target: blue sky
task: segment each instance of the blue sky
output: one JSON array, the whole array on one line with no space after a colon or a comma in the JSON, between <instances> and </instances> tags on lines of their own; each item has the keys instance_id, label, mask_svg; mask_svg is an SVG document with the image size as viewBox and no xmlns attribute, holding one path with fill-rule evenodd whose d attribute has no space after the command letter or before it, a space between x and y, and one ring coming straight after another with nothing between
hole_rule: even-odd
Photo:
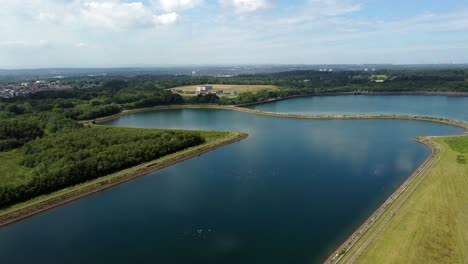
<instances>
[{"instance_id":1,"label":"blue sky","mask_svg":"<svg viewBox=\"0 0 468 264\"><path fill-rule=\"evenodd\" d=\"M290 1L268 0L19 0L0 0L0 68L61 67L102 67L198 64L348 64L381 63L406 64L434 63L468 63L468 1L402 0L296 0Z\"/></svg>"}]
</instances>

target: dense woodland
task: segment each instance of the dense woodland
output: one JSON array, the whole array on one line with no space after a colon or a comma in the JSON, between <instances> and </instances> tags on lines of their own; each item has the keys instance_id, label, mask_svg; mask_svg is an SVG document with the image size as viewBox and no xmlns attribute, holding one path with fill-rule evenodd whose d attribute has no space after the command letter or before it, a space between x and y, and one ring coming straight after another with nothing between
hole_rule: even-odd
<instances>
[{"instance_id":1,"label":"dense woodland","mask_svg":"<svg viewBox=\"0 0 468 264\"><path fill-rule=\"evenodd\" d=\"M393 70L361 71L294 71L275 73L251 75L242 75L230 78L200 77L182 77L177 78L169 77L163 80L155 79L151 76L141 76L133 78L133 80L150 81L154 81L157 86L167 88L208 83L213 84L245 84L268 85L276 85L284 88L299 89L317 89L318 92L332 92L337 90L352 91L357 90L380 91L458 91L468 92L468 70L464 69L454 70ZM381 83L375 82L375 76L386 76L385 82Z\"/></svg>"},{"instance_id":2,"label":"dense woodland","mask_svg":"<svg viewBox=\"0 0 468 264\"><path fill-rule=\"evenodd\" d=\"M266 100L272 98L294 95L360 91L377 92L432 91L468 92L467 70L426 70L414 71L380 70L375 72L353 71L321 72L317 71L299 71L265 74L236 76L231 78L174 76L141 76L124 79L111 80L103 82L100 88L86 89L78 89L83 81L78 81L72 90L36 93L29 96L0 101L0 117L4 117L42 112L52 112L74 120L87 120L114 114L126 109L149 107L161 105L190 103L195 104L213 103L218 104L240 104ZM281 90L255 93L243 93L236 97L200 96L184 98L167 90L178 86L206 84L238 84L271 85L279 86ZM379 78L384 82L375 82Z\"/></svg>"},{"instance_id":3,"label":"dense woodland","mask_svg":"<svg viewBox=\"0 0 468 264\"><path fill-rule=\"evenodd\" d=\"M203 143L204 139L198 132L181 131L114 128L94 126L75 129L66 129L29 142L22 149L24 157L20 165L32 169L28 174L20 176L29 179L25 182L4 184L0 184L0 207L22 201L43 194L58 190L65 187L100 177L127 168Z\"/></svg>"},{"instance_id":4,"label":"dense woodland","mask_svg":"<svg viewBox=\"0 0 468 264\"><path fill-rule=\"evenodd\" d=\"M99 87L90 89L81 89L83 82L97 82L93 80L76 80L76 85L71 90L41 92L22 97L0 100L0 153L18 149L23 157L19 165L31 169L28 175L18 175L29 180L16 184L2 182L0 176L0 206L6 206L41 194L50 192L67 186L99 177L203 142L203 138L196 133L188 132L153 131L149 130L85 127L79 120L90 120L118 113L124 110L162 105L183 104L240 104L267 100L273 98L295 95L363 91L377 92L428 91L468 92L467 70L386 71L380 70L375 72L353 71L321 72L317 71L298 71L278 73L239 76L228 78L178 76L154 76L148 75L102 81ZM280 90L241 93L236 97L219 97L215 94L186 97L173 93L167 89L181 86L203 84L233 84L274 85L279 86Z\"/></svg>"}]
</instances>

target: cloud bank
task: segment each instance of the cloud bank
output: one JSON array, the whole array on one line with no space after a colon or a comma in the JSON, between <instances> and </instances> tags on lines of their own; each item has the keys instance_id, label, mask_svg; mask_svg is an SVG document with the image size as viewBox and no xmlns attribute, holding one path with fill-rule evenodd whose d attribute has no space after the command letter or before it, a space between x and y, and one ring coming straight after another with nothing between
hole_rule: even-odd
<instances>
[{"instance_id":1,"label":"cloud bank","mask_svg":"<svg viewBox=\"0 0 468 264\"><path fill-rule=\"evenodd\" d=\"M249 13L254 12L258 10L267 8L270 6L270 2L267 0L221 0L219 1L224 7L232 9L234 12L239 13Z\"/></svg>"},{"instance_id":2,"label":"cloud bank","mask_svg":"<svg viewBox=\"0 0 468 264\"><path fill-rule=\"evenodd\" d=\"M154 6L158 7L167 12L191 9L202 4L205 0L153 0L152 2Z\"/></svg>"},{"instance_id":3,"label":"cloud bank","mask_svg":"<svg viewBox=\"0 0 468 264\"><path fill-rule=\"evenodd\" d=\"M427 9L431 2L409 5L403 13L378 12L393 8L392 2L353 0L129 0L0 0L0 65L64 65L173 64L280 63L431 63L441 61L468 62L468 47L463 44L468 42L468 4L461 4L448 0L436 4L446 6L443 12L440 8Z\"/></svg>"}]
</instances>

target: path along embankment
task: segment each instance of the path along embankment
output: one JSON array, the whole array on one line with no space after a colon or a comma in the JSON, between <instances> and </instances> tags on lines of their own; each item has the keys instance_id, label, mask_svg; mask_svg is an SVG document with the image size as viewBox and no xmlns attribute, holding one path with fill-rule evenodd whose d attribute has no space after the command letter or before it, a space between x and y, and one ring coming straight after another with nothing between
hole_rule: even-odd
<instances>
[{"instance_id":1,"label":"path along embankment","mask_svg":"<svg viewBox=\"0 0 468 264\"><path fill-rule=\"evenodd\" d=\"M416 139L416 141L427 146L431 149L431 154L411 175L381 206L372 213L370 217L345 240L323 263L332 264L341 263L343 259L357 244L360 240L367 236L367 239L345 263L354 263L360 255L382 230L388 222L410 197L411 195L422 182L432 169L437 163L443 153L439 145L428 137Z\"/></svg>"}]
</instances>

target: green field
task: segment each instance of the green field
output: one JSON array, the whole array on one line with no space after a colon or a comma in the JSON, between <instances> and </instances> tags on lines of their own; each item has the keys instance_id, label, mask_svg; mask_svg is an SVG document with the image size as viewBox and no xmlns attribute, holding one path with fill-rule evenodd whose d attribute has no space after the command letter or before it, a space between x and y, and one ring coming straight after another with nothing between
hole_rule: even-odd
<instances>
[{"instance_id":1,"label":"green field","mask_svg":"<svg viewBox=\"0 0 468 264\"><path fill-rule=\"evenodd\" d=\"M235 92L233 91L240 93L246 92L250 92L255 93L259 91L271 91L278 90L278 86L268 85L214 85L208 84L206 85L213 86L213 91ZM196 88L201 85L195 85L191 86L188 86L178 87L174 89L180 90L184 93L189 94L191 94L195 93Z\"/></svg>"},{"instance_id":2,"label":"green field","mask_svg":"<svg viewBox=\"0 0 468 264\"><path fill-rule=\"evenodd\" d=\"M440 159L428 173L426 178L416 187L414 191L397 211L391 206L381 218L384 219L395 210L393 215L388 222L379 221L364 235L339 263L343 263L372 263L468 263L468 164L458 162L460 155L465 155L468 151L468 136L457 136L459 137L431 138L441 146ZM379 225L383 226L379 232Z\"/></svg>"},{"instance_id":3,"label":"green field","mask_svg":"<svg viewBox=\"0 0 468 264\"><path fill-rule=\"evenodd\" d=\"M0 152L0 183L5 184L12 184L23 183L27 178L28 173L33 171L33 169L24 167L19 165L23 157L22 152L18 149L6 152Z\"/></svg>"},{"instance_id":4,"label":"green field","mask_svg":"<svg viewBox=\"0 0 468 264\"><path fill-rule=\"evenodd\" d=\"M386 81L388 78L388 76L386 75L371 75L369 79L372 81L378 81L378 80L382 81Z\"/></svg>"}]
</instances>

